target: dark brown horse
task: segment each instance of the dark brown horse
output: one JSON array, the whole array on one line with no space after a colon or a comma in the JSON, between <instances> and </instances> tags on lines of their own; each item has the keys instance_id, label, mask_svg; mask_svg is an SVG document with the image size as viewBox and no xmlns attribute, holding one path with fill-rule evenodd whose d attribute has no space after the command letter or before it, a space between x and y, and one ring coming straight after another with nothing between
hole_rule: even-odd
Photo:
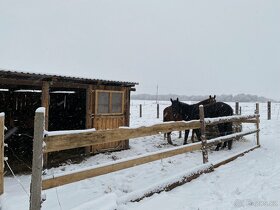
<instances>
[{"instance_id":1,"label":"dark brown horse","mask_svg":"<svg viewBox=\"0 0 280 210\"><path fill-rule=\"evenodd\" d=\"M172 106L167 106L163 111L163 122L172 121L180 121L185 120L179 115L174 115L172 110ZM210 94L209 98L199 102L194 105L200 106L198 105L204 105L216 103L216 96L215 94L213 98ZM172 145L173 144L171 138L171 132L170 132L168 133L167 134L167 142ZM185 130L184 144L188 143L187 142L188 137L189 133L189 130Z\"/></svg>"},{"instance_id":2,"label":"dark brown horse","mask_svg":"<svg viewBox=\"0 0 280 210\"><path fill-rule=\"evenodd\" d=\"M172 105L172 111L175 116L178 115L182 117L185 121L195 120L199 119L199 106L194 104L190 105L179 101L178 97L176 101L171 99ZM205 118L212 118L219 117L232 116L233 114L233 110L231 106L225 103L221 102L215 102L217 103L209 104L204 106L204 114ZM219 132L220 136L224 136L233 133L232 122L227 122L225 123L221 123L217 125ZM200 131L199 129L195 129L196 134L199 140L201 140L201 136ZM232 140L228 141L228 149L231 149L232 145ZM217 151L221 147L221 143L219 143L216 148ZM226 146L226 144L223 145Z\"/></svg>"}]
</instances>

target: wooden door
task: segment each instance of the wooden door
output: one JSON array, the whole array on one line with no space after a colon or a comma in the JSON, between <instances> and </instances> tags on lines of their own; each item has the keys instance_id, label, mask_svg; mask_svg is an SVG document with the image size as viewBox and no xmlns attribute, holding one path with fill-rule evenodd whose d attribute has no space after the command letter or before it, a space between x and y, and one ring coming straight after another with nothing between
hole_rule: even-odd
<instances>
[{"instance_id":1,"label":"wooden door","mask_svg":"<svg viewBox=\"0 0 280 210\"><path fill-rule=\"evenodd\" d=\"M124 98L125 96L124 91L115 91L101 90L97 90L92 92L92 98L94 101L92 109L93 113L92 116L92 127L98 130L103 130L117 128L121 126L125 126L125 114ZM114 142L110 143L106 143L95 146L92 147L91 152L96 153L108 151L113 151L120 150L128 148L128 141L125 140L123 141Z\"/></svg>"}]
</instances>

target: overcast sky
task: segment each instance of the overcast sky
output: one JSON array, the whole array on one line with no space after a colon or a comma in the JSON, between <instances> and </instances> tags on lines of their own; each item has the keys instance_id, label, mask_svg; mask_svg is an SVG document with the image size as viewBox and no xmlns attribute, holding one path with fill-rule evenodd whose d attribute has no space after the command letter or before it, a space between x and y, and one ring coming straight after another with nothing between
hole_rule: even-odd
<instances>
[{"instance_id":1,"label":"overcast sky","mask_svg":"<svg viewBox=\"0 0 280 210\"><path fill-rule=\"evenodd\" d=\"M157 85L159 86L159 94L166 94L171 93L189 95L229 94L247 93L260 95L280 100L280 0L135 0L0 0L0 68L8 69L104 79L139 82L136 93L148 93L155 94Z\"/></svg>"}]
</instances>

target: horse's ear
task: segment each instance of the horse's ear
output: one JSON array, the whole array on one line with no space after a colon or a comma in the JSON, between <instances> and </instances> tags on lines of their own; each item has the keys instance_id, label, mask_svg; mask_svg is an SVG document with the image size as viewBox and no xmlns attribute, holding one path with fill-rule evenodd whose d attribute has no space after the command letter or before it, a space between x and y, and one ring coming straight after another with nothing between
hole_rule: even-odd
<instances>
[{"instance_id":1,"label":"horse's ear","mask_svg":"<svg viewBox=\"0 0 280 210\"><path fill-rule=\"evenodd\" d=\"M177 98L177 103L179 100L177 96Z\"/></svg>"},{"instance_id":2,"label":"horse's ear","mask_svg":"<svg viewBox=\"0 0 280 210\"><path fill-rule=\"evenodd\" d=\"M171 97L170 100L172 104L173 102L172 98Z\"/></svg>"},{"instance_id":3,"label":"horse's ear","mask_svg":"<svg viewBox=\"0 0 280 210\"><path fill-rule=\"evenodd\" d=\"M210 100L212 98L210 94L209 97Z\"/></svg>"},{"instance_id":4,"label":"horse's ear","mask_svg":"<svg viewBox=\"0 0 280 210\"><path fill-rule=\"evenodd\" d=\"M214 100L216 97L216 95L214 95Z\"/></svg>"}]
</instances>

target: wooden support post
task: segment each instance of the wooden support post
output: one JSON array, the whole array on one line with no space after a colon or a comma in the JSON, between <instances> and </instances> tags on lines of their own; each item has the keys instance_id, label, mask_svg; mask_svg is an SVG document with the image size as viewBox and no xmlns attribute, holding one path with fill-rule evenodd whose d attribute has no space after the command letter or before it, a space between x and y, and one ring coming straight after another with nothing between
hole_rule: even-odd
<instances>
[{"instance_id":1,"label":"wooden support post","mask_svg":"<svg viewBox=\"0 0 280 210\"><path fill-rule=\"evenodd\" d=\"M93 88L92 85L89 85L86 91L86 128L88 129L92 128L92 116L93 112L92 107L92 92ZM85 154L89 155L91 151L91 146L87 146L89 147L85 147Z\"/></svg>"},{"instance_id":2,"label":"wooden support post","mask_svg":"<svg viewBox=\"0 0 280 210\"><path fill-rule=\"evenodd\" d=\"M142 116L142 104L140 104L140 119Z\"/></svg>"},{"instance_id":3,"label":"wooden support post","mask_svg":"<svg viewBox=\"0 0 280 210\"><path fill-rule=\"evenodd\" d=\"M5 116L4 113L0 113L0 194L1 196L4 192L4 126L5 128L4 124L4 120Z\"/></svg>"},{"instance_id":4,"label":"wooden support post","mask_svg":"<svg viewBox=\"0 0 280 210\"><path fill-rule=\"evenodd\" d=\"M44 107L45 107L45 129L48 130L48 126L49 114L49 104L50 100L49 87L49 82L43 82L42 91L41 106Z\"/></svg>"},{"instance_id":5,"label":"wooden support post","mask_svg":"<svg viewBox=\"0 0 280 210\"><path fill-rule=\"evenodd\" d=\"M241 116L242 112L242 107L240 105L240 107L239 111L240 109L239 113Z\"/></svg>"},{"instance_id":6,"label":"wooden support post","mask_svg":"<svg viewBox=\"0 0 280 210\"><path fill-rule=\"evenodd\" d=\"M182 131L179 131L179 138L182 138Z\"/></svg>"},{"instance_id":7,"label":"wooden support post","mask_svg":"<svg viewBox=\"0 0 280 210\"><path fill-rule=\"evenodd\" d=\"M49 82L44 81L42 87L41 104L41 106L45 108L45 129L48 130L49 112L49 105L50 101L49 86L50 88ZM44 167L46 167L48 162L48 155L46 152L44 155Z\"/></svg>"},{"instance_id":8,"label":"wooden support post","mask_svg":"<svg viewBox=\"0 0 280 210\"><path fill-rule=\"evenodd\" d=\"M159 118L159 104L157 104L157 118Z\"/></svg>"},{"instance_id":9,"label":"wooden support post","mask_svg":"<svg viewBox=\"0 0 280 210\"><path fill-rule=\"evenodd\" d=\"M42 167L43 157L43 142L45 126L45 108L41 108L43 107L37 109L35 113L34 128L33 150L32 169L31 181L30 190L30 206L29 210L39 210L41 209L41 205L42 177L42 171L43 165Z\"/></svg>"},{"instance_id":10,"label":"wooden support post","mask_svg":"<svg viewBox=\"0 0 280 210\"><path fill-rule=\"evenodd\" d=\"M260 123L259 114L259 103L256 103L256 112L255 112L258 116L257 115L256 129L258 130L256 134L257 145L260 146L259 135L259 121Z\"/></svg>"},{"instance_id":11,"label":"wooden support post","mask_svg":"<svg viewBox=\"0 0 280 210\"><path fill-rule=\"evenodd\" d=\"M271 120L271 101L268 101L267 104L267 113L268 111L267 119L270 120Z\"/></svg>"},{"instance_id":12,"label":"wooden support post","mask_svg":"<svg viewBox=\"0 0 280 210\"><path fill-rule=\"evenodd\" d=\"M236 102L235 105L235 114L238 115L239 113L239 102Z\"/></svg>"},{"instance_id":13,"label":"wooden support post","mask_svg":"<svg viewBox=\"0 0 280 210\"><path fill-rule=\"evenodd\" d=\"M205 126L204 113L204 109L203 105L200 105L199 107L200 123L201 137L202 145L202 149L203 163L207 163L208 161L208 153L206 148L207 142L205 135Z\"/></svg>"}]
</instances>

